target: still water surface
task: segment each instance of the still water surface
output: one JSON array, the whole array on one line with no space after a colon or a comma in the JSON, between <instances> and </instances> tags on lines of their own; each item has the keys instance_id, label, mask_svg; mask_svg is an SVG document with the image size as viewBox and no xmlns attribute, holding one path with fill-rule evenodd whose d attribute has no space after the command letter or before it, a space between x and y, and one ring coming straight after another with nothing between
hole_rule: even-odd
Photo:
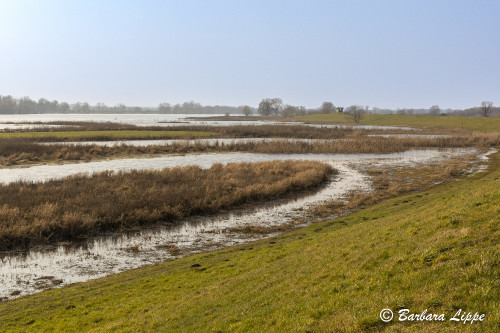
<instances>
[{"instance_id":1,"label":"still water surface","mask_svg":"<svg viewBox=\"0 0 500 333\"><path fill-rule=\"evenodd\" d=\"M343 199L351 190L370 191L371 179L360 171L362 166L379 167L395 166L406 167L433 162L456 156L461 156L476 152L469 149L445 149L443 150L423 150L394 154L364 154L350 155L304 154L303 155L234 153L228 154L204 154L180 156L169 156L147 159L136 158L73 164L35 166L24 168L0 169L0 180L6 183L19 180L38 181L45 181L52 178L59 178L81 172L93 172L107 170L160 169L167 167L194 165L207 168L216 163L249 162L283 160L313 160L327 162L340 172L328 184L314 194L292 200L283 200L267 205L245 210L238 210L223 214L188 218L176 227L156 227L129 234L116 234L94 238L82 244L76 245L59 245L51 248L33 249L27 252L14 252L0 253L0 300L37 292L44 289L87 280L170 259L176 256L167 250L169 246L174 246L182 251L182 255L215 249L235 244L242 243L272 235L251 235L234 231L229 228L251 226L276 226L306 217L311 222L307 209L326 200Z\"/></svg>"},{"instance_id":2,"label":"still water surface","mask_svg":"<svg viewBox=\"0 0 500 333\"><path fill-rule=\"evenodd\" d=\"M352 127L367 129L385 129L414 130L413 128L405 127L381 126L360 125L356 126L351 126L320 124L312 124L297 122L288 122L266 121L259 120L251 121L221 121L193 119L188 118L202 118L218 116L224 116L221 114L28 114L24 115L0 115L0 130L12 128L20 129L40 126L41 125L18 124L11 123L36 122L75 121L112 122L137 125L140 126L182 126L189 125L212 126L252 125L261 125L265 124L270 125L276 124L285 125L295 125L300 124L313 127L324 127L328 128L343 127L347 128ZM236 117L242 115L232 115Z\"/></svg>"}]
</instances>

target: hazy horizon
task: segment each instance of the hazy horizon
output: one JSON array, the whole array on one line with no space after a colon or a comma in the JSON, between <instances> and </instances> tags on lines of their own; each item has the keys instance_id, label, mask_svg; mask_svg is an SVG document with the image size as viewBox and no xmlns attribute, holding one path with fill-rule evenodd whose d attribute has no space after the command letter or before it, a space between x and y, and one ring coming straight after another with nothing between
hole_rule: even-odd
<instances>
[{"instance_id":1,"label":"hazy horizon","mask_svg":"<svg viewBox=\"0 0 500 333\"><path fill-rule=\"evenodd\" d=\"M484 100L492 101L496 107L500 104L499 30L500 2L491 0L471 1L314 1L164 1L137 2L133 1L0 1L0 35L3 41L0 56L0 95L27 96L35 100L43 98L71 103L87 102L93 105L101 103L111 106L121 103L131 106L154 107L163 102L174 104L193 101L206 105L236 106L247 105L256 107L263 98L278 97L288 104L317 108L326 100L340 106L357 105L392 109L403 108L426 109L437 104L443 109L464 109L477 106Z\"/></svg>"}]
</instances>

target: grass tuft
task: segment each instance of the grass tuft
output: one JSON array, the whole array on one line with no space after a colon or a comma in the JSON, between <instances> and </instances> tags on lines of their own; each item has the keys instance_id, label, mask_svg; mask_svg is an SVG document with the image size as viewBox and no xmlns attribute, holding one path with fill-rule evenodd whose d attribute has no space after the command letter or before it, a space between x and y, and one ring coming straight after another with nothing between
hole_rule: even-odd
<instances>
[{"instance_id":1,"label":"grass tuft","mask_svg":"<svg viewBox=\"0 0 500 333\"><path fill-rule=\"evenodd\" d=\"M383 331L414 332L496 332L500 321L500 252L500 153L492 157L489 170L468 178L434 187L427 190L384 201L338 219L319 223L272 238L154 265L95 280L0 303L0 330L5 331L121 331L125 332L146 331L236 331L273 332L292 331L325 332L360 332ZM378 315L384 307L396 311L407 308L413 313L429 312L442 313L449 319L460 309L467 312L485 313L486 321L467 325L450 321L440 322L398 322L382 323Z\"/></svg>"},{"instance_id":2,"label":"grass tuft","mask_svg":"<svg viewBox=\"0 0 500 333\"><path fill-rule=\"evenodd\" d=\"M0 186L0 251L43 243L50 243L94 235L101 232L115 230L125 230L159 222L172 223L184 217L196 214L208 214L252 203L265 201L285 195L314 188L325 182L334 171L329 165L313 162L286 161L234 164L215 164L209 169L202 169L196 166L169 168L159 171L103 172L89 176L77 175L63 179L39 183L19 182Z\"/></svg>"}]
</instances>

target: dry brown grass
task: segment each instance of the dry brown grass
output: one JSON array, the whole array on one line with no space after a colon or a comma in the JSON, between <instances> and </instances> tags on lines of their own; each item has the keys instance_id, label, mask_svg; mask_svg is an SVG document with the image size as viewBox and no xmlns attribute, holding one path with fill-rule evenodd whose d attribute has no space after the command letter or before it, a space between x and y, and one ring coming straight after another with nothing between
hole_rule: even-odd
<instances>
[{"instance_id":1,"label":"dry brown grass","mask_svg":"<svg viewBox=\"0 0 500 333\"><path fill-rule=\"evenodd\" d=\"M202 143L197 143L190 145L183 144L159 145L137 147L125 145L119 145L108 147L93 145L65 145L61 144L47 145L9 140L0 141L0 164L6 166L20 164L28 164L44 162L67 161L87 161L106 158L116 158L143 155L214 152L233 152L240 151L258 153L288 153L292 154L299 153L303 154L312 153L343 154L366 153L390 153L401 152L411 149L473 147L492 147L500 144L500 134L494 133L477 133L467 136L428 138L422 138L408 137L404 138L392 137L388 138L359 135L348 139L320 142L291 142L284 140L269 142L257 142L222 144L214 146Z\"/></svg>"},{"instance_id":2,"label":"dry brown grass","mask_svg":"<svg viewBox=\"0 0 500 333\"><path fill-rule=\"evenodd\" d=\"M23 128L22 130L16 129L3 129L2 132L37 132L82 131L98 131L121 130L160 130L164 127L158 126L139 126L130 124L126 124L110 122L73 121L54 121L46 122L36 121L34 122L3 122L6 124L21 124L34 126L31 128ZM57 125L57 127L50 127L46 125Z\"/></svg>"},{"instance_id":3,"label":"dry brown grass","mask_svg":"<svg viewBox=\"0 0 500 333\"><path fill-rule=\"evenodd\" d=\"M283 161L277 162L247 163L222 165L217 163L209 169L202 169L196 166L166 169L159 171L103 172L89 176L76 175L60 180L55 180L44 183L34 183L20 182L0 186L0 250L4 250L29 246L34 244L70 240L112 230L126 230L148 224L163 222L173 223L183 217L195 214L207 214L251 203L258 202L313 188L323 183L335 172L330 166L316 162Z\"/></svg>"},{"instance_id":4,"label":"dry brown grass","mask_svg":"<svg viewBox=\"0 0 500 333\"><path fill-rule=\"evenodd\" d=\"M448 181L464 173L464 171L470 167L472 162L472 158L456 158L447 161L414 168L401 168L383 169L367 168L365 171L372 177L373 191L369 193L353 192L348 195L346 199L327 202L313 208L313 215L321 217L328 217L334 215L341 214L394 197L408 193L422 190L436 184Z\"/></svg>"},{"instance_id":5,"label":"dry brown grass","mask_svg":"<svg viewBox=\"0 0 500 333\"><path fill-rule=\"evenodd\" d=\"M197 132L213 132L217 133L217 137L227 137L231 138L242 137L264 137L268 138L272 137L289 138L308 138L331 139L343 137L350 135L355 132L374 133L387 133L387 131L368 131L370 130L336 127L335 129L323 127L314 127L299 125L281 125L277 124L263 125L244 125L222 126L193 125L177 126L139 126L126 124L108 123L80 122L53 122L49 124L58 125L62 127L37 127L29 129L6 129L2 131L7 133L18 132L51 132L55 133L60 132L95 131L174 131ZM55 136L52 138L33 138L30 140L45 141L67 141L67 138L63 138L59 136ZM117 140L112 136L104 136L96 138L98 140ZM70 139L76 141L80 140L77 136ZM81 140L85 139L83 133ZM396 130L397 134L402 131Z\"/></svg>"}]
</instances>

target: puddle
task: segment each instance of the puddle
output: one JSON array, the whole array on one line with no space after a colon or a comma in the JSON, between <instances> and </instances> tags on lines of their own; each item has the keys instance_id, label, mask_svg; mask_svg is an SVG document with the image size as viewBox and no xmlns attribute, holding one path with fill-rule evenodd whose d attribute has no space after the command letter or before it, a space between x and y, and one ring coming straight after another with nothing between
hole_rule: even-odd
<instances>
[{"instance_id":1,"label":"puddle","mask_svg":"<svg viewBox=\"0 0 500 333\"><path fill-rule=\"evenodd\" d=\"M35 249L25 252L10 252L0 253L0 300L12 298L50 288L59 287L70 283L81 282L189 254L224 247L274 235L258 235L231 231L236 227L257 226L269 227L282 225L307 216L307 208L327 200L344 198L351 190L370 191L371 185L370 178L358 171L358 167L365 167L369 165L410 167L419 164L430 163L452 157L478 152L474 149L444 149L411 151L398 154L331 155L323 154L293 155L252 154L248 153L220 154L207 154L180 156L172 156L149 159L126 159L101 162L64 165L41 166L22 169L9 169L1 176L3 181L29 180L41 181L54 177L59 178L82 171L145 169L157 169L176 166L193 165L209 167L214 163L247 162L282 160L313 160L322 161L330 164L339 171L329 184L315 193L292 200L282 200L275 202L273 206L268 205L216 215L188 218L176 227L155 227L128 234L116 234L94 238L82 244L76 245L60 245L42 249ZM17 171L26 172L5 178L8 174Z\"/></svg>"}]
</instances>

